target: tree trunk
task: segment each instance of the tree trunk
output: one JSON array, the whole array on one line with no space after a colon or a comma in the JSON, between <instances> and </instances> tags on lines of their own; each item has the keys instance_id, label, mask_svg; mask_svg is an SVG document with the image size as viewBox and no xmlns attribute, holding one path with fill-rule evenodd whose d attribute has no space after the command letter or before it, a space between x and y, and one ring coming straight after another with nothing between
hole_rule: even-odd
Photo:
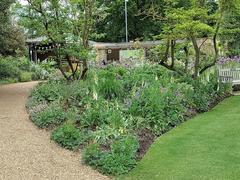
<instances>
[{"instance_id":1,"label":"tree trunk","mask_svg":"<svg viewBox=\"0 0 240 180\"><path fill-rule=\"evenodd\" d=\"M175 40L171 40L171 67L174 67L175 63L175 49L176 41Z\"/></svg>"},{"instance_id":2,"label":"tree trunk","mask_svg":"<svg viewBox=\"0 0 240 180\"><path fill-rule=\"evenodd\" d=\"M86 74L88 70L87 60L85 58L83 61L83 70L81 75L81 79L85 79L86 78Z\"/></svg>"},{"instance_id":3,"label":"tree trunk","mask_svg":"<svg viewBox=\"0 0 240 180\"><path fill-rule=\"evenodd\" d=\"M54 53L55 51L56 60L58 68L66 80L69 81L70 80L66 73L64 71L62 67L61 58L60 56L57 48L55 48Z\"/></svg>"},{"instance_id":4,"label":"tree trunk","mask_svg":"<svg viewBox=\"0 0 240 180\"><path fill-rule=\"evenodd\" d=\"M92 7L94 2L92 1L85 0L84 3L84 8L85 12L84 16L83 33L82 32L83 47L87 50L89 47L89 36L91 25L92 21L91 23L92 13L93 7ZM88 71L88 68L87 59L84 58L83 61L83 70L81 75L81 79L85 79L87 71Z\"/></svg>"},{"instance_id":5,"label":"tree trunk","mask_svg":"<svg viewBox=\"0 0 240 180\"><path fill-rule=\"evenodd\" d=\"M69 66L71 70L72 75L74 72L74 68L72 62L72 61L69 55L67 55L66 58ZM73 78L74 78L74 77L73 76Z\"/></svg>"},{"instance_id":6,"label":"tree trunk","mask_svg":"<svg viewBox=\"0 0 240 180\"><path fill-rule=\"evenodd\" d=\"M216 63L219 57L219 49L217 43L217 38L219 31L220 27L220 23L218 23L216 29L215 33L213 37L214 51L215 52L214 61L211 63L207 65L202 69L201 68L200 74L201 74L207 70L208 69L214 66Z\"/></svg>"},{"instance_id":7,"label":"tree trunk","mask_svg":"<svg viewBox=\"0 0 240 180\"><path fill-rule=\"evenodd\" d=\"M194 48L195 54L194 70L194 78L197 78L199 74L199 70L200 58L200 50L198 46L196 37L193 35L189 36L191 37L191 40Z\"/></svg>"},{"instance_id":8,"label":"tree trunk","mask_svg":"<svg viewBox=\"0 0 240 180\"><path fill-rule=\"evenodd\" d=\"M168 38L167 40L166 49L165 53L164 58L161 62L167 62L168 61L168 57L170 46L170 39Z\"/></svg>"},{"instance_id":9,"label":"tree trunk","mask_svg":"<svg viewBox=\"0 0 240 180\"><path fill-rule=\"evenodd\" d=\"M186 74L188 72L189 60L189 51L187 45L186 47L185 45L184 50L186 56L185 63L185 70L184 70Z\"/></svg>"}]
</instances>

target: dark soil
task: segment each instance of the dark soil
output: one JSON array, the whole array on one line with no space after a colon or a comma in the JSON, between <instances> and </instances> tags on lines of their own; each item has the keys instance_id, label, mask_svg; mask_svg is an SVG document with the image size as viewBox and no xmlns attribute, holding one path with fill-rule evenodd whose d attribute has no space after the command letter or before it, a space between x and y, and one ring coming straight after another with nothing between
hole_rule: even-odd
<instances>
[{"instance_id":1,"label":"dark soil","mask_svg":"<svg viewBox=\"0 0 240 180\"><path fill-rule=\"evenodd\" d=\"M147 129L142 129L144 130L139 130L139 132L137 134L139 141L140 147L137 153L138 158L139 160L143 158L143 157L146 153L152 144L155 140L155 139L159 137L160 136L155 136L153 132L152 131ZM224 94L226 95L218 96L213 100L213 101L209 103L209 111L221 102L226 98L230 97L233 95L231 94ZM198 115L199 113L194 109L188 109L184 117L186 120L187 121L192 118ZM168 131L176 127L174 126L175 127L171 127Z\"/></svg>"},{"instance_id":2,"label":"dark soil","mask_svg":"<svg viewBox=\"0 0 240 180\"><path fill-rule=\"evenodd\" d=\"M240 85L234 85L233 87L233 91L240 91Z\"/></svg>"},{"instance_id":3,"label":"dark soil","mask_svg":"<svg viewBox=\"0 0 240 180\"><path fill-rule=\"evenodd\" d=\"M221 96L217 96L213 101L209 103L209 110L213 108L226 98L233 96L231 95L233 94L227 93L229 94L225 94Z\"/></svg>"},{"instance_id":4,"label":"dark soil","mask_svg":"<svg viewBox=\"0 0 240 180\"><path fill-rule=\"evenodd\" d=\"M151 145L154 141L156 137L151 131L147 129L144 129L142 130L137 133L139 141L140 147L138 151L138 155L137 153L139 159L140 159L144 156Z\"/></svg>"},{"instance_id":5,"label":"dark soil","mask_svg":"<svg viewBox=\"0 0 240 180\"><path fill-rule=\"evenodd\" d=\"M189 108L184 116L184 119L189 119L196 116L198 113L196 110L197 109L191 108Z\"/></svg>"}]
</instances>

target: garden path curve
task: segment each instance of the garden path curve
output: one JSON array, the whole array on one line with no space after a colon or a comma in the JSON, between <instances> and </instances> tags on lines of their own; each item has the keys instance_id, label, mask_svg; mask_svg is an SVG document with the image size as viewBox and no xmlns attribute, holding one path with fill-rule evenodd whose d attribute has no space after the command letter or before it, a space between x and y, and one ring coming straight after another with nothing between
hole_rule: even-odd
<instances>
[{"instance_id":1,"label":"garden path curve","mask_svg":"<svg viewBox=\"0 0 240 180\"><path fill-rule=\"evenodd\" d=\"M25 109L25 105L28 94L32 87L38 83L36 82L32 82L28 83L22 83L0 86L0 180L39 180L43 179L56 180L60 179L65 180L97 180L108 179L108 178L93 170L89 167L85 166L80 163L80 153L72 152L59 147L49 140L50 133L43 130L39 130L29 119Z\"/></svg>"}]
</instances>

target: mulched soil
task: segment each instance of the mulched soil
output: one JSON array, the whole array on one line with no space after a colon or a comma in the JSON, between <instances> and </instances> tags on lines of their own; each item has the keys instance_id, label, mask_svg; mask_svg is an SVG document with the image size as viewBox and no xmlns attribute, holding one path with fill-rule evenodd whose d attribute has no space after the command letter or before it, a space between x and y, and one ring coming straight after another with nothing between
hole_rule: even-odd
<instances>
[{"instance_id":1,"label":"mulched soil","mask_svg":"<svg viewBox=\"0 0 240 180\"><path fill-rule=\"evenodd\" d=\"M142 129L144 130L139 130L137 134L139 141L140 147L137 153L138 158L139 160L143 158L143 157L146 153L155 140L158 137L154 135L151 131L147 129ZM230 97L233 95L231 94L227 94L220 96L216 97L213 101L209 103L209 109L211 109L213 108L225 99L225 98ZM198 115L199 113L194 109L188 109L184 117L186 120L186 121ZM176 127L169 127L169 131L170 130Z\"/></svg>"},{"instance_id":2,"label":"mulched soil","mask_svg":"<svg viewBox=\"0 0 240 180\"><path fill-rule=\"evenodd\" d=\"M144 156L151 145L154 141L156 137L155 136L151 131L147 129L144 129L142 130L137 133L139 141L140 147L138 151L138 158L140 159Z\"/></svg>"}]
</instances>

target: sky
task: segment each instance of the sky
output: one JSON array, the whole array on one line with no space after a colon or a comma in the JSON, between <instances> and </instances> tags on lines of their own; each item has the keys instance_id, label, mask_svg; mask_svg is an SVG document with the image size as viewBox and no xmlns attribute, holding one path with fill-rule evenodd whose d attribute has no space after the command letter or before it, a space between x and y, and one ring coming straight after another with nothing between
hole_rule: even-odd
<instances>
[{"instance_id":1,"label":"sky","mask_svg":"<svg viewBox=\"0 0 240 180\"><path fill-rule=\"evenodd\" d=\"M21 4L26 5L27 3L27 1L25 0L18 0Z\"/></svg>"}]
</instances>

